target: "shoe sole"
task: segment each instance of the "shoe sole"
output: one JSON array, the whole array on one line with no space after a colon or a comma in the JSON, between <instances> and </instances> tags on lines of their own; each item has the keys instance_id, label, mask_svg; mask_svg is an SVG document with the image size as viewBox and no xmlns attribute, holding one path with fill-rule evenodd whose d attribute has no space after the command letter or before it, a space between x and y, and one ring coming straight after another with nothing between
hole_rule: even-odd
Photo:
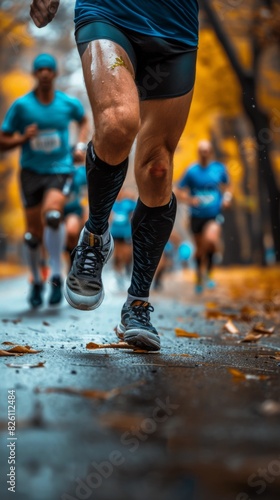
<instances>
[{"instance_id":1,"label":"shoe sole","mask_svg":"<svg viewBox=\"0 0 280 500\"><path fill-rule=\"evenodd\" d=\"M67 285L66 281L65 279L64 290L64 294L65 298L69 304L71 306L76 309L83 310L87 311L96 309L100 306L104 299L105 293L104 295L104 291L102 288L100 299L99 297L98 301L91 305L86 304L82 302L78 303L72 301L68 294Z\"/></svg>"},{"instance_id":2,"label":"shoe sole","mask_svg":"<svg viewBox=\"0 0 280 500\"><path fill-rule=\"evenodd\" d=\"M115 328L115 332L116 334L119 339L124 340L125 328L120 322Z\"/></svg>"},{"instance_id":3,"label":"shoe sole","mask_svg":"<svg viewBox=\"0 0 280 500\"><path fill-rule=\"evenodd\" d=\"M105 292L104 294L103 284L101 290L99 299L93 304L87 304L82 302L83 298L88 298L81 295L76 294L77 298L81 296L81 302L73 302L68 293L67 279L66 277L64 284L64 294L65 298L69 304L70 305L74 308L76 309L90 311L88 310L93 310L99 307L103 301L104 300ZM112 235L111 238L111 246L107 256L105 260L104 261L104 265L107 263L111 256L114 250L114 241Z\"/></svg>"},{"instance_id":4,"label":"shoe sole","mask_svg":"<svg viewBox=\"0 0 280 500\"><path fill-rule=\"evenodd\" d=\"M126 330L123 336L124 341L125 341L130 345L134 346L140 349L150 351L160 351L160 341L159 337L146 330L134 329Z\"/></svg>"}]
</instances>

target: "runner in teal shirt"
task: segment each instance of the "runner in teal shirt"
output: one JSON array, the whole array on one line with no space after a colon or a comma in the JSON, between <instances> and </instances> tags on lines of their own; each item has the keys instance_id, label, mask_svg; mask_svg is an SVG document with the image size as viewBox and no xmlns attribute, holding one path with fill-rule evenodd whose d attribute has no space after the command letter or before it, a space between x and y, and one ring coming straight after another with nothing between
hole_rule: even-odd
<instances>
[{"instance_id":1,"label":"runner in teal shirt","mask_svg":"<svg viewBox=\"0 0 280 500\"><path fill-rule=\"evenodd\" d=\"M74 160L84 162L87 136L87 121L82 104L76 99L54 89L54 82L57 70L56 60L49 54L41 54L33 61L33 74L36 80L35 90L16 100L7 113L0 130L0 150L8 151L17 147L21 147L21 157L20 186L26 221L26 231L24 238L28 262L31 271L32 281L29 302L34 309L43 304L43 284L40 270L41 252L42 242L47 252L50 262L51 271L49 305L56 305L62 300L62 252L64 248L65 236L65 225L63 219L64 206L71 187L74 169L73 162L73 156L70 149L68 128L71 121L76 121L79 129L78 140L74 155Z\"/></svg>"},{"instance_id":2,"label":"runner in teal shirt","mask_svg":"<svg viewBox=\"0 0 280 500\"><path fill-rule=\"evenodd\" d=\"M1 127L2 132L11 134L17 132L23 134L25 129L28 125L37 124L37 134L29 141L22 144L21 157L20 163L22 168L27 168L39 174L46 174L69 173L73 170L73 161L69 141L69 125L72 120L79 122L82 120L85 114L82 104L78 99L71 97L60 91L55 91L53 99L49 104L42 103L36 96L35 90L16 100L8 111Z\"/></svg>"}]
</instances>

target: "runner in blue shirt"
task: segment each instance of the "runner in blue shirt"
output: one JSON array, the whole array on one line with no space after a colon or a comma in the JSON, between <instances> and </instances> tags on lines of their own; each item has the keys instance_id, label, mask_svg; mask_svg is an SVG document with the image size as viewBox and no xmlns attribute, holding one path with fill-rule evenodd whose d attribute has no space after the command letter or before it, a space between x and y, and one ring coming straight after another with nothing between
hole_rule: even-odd
<instances>
[{"instance_id":1,"label":"runner in blue shirt","mask_svg":"<svg viewBox=\"0 0 280 500\"><path fill-rule=\"evenodd\" d=\"M211 142L204 140L198 144L198 154L199 158L198 162L188 168L179 182L176 193L179 200L187 203L190 207L190 224L196 246L196 283L195 288L197 293L203 292L203 266L206 266L206 284L210 288L216 285L211 276L213 262L213 256L220 246L221 224L223 221L222 209L228 207L232 198L231 192L229 190L229 178L226 168L222 163L212 160L213 153Z\"/></svg>"},{"instance_id":2,"label":"runner in blue shirt","mask_svg":"<svg viewBox=\"0 0 280 500\"><path fill-rule=\"evenodd\" d=\"M7 151L21 146L21 169L20 178L22 197L25 212L26 224L25 242L27 251L27 255L32 275L32 285L29 301L32 307L39 307L42 303L43 284L40 272L40 245L43 239L50 258L51 270L51 292L48 304L53 305L60 303L62 297L61 288L61 253L64 246L65 232L62 215L64 206L72 181L72 175L74 170L68 132L69 123L73 120L77 122L79 129L79 141L76 147L75 159L82 161L86 147L87 132L88 128L87 121L82 104L76 99L54 89L54 84L57 68L56 60L49 54L39 54L33 62L33 74L36 80L36 86L33 91L15 101L7 113L2 124L0 134L0 151Z\"/></svg>"},{"instance_id":3,"label":"runner in blue shirt","mask_svg":"<svg viewBox=\"0 0 280 500\"><path fill-rule=\"evenodd\" d=\"M89 218L81 234L73 264L65 284L65 296L72 306L80 309L91 310L97 308L102 302L104 295L102 280L102 268L113 252L113 241L109 231L108 221L112 207L125 179L128 166L128 156L136 136L135 175L139 193L139 197L132 220L133 258L132 276L127 298L121 313L121 321L116 329L124 335L125 342L143 349L156 351L160 349L160 337L149 319L153 308L149 302L149 294L153 278L164 248L172 231L176 212L176 199L172 191L173 156L187 119L193 94L198 38L198 0L145 0L138 2L131 0L77 0L75 9L76 39L82 62L85 82L93 113L94 133L88 147L86 162L89 198ZM31 6L31 16L37 26L42 27L49 23L55 15L60 1L44 0L33 0Z\"/></svg>"},{"instance_id":4,"label":"runner in blue shirt","mask_svg":"<svg viewBox=\"0 0 280 500\"><path fill-rule=\"evenodd\" d=\"M71 266L73 259L73 251L77 244L81 230L82 229L87 218L88 212L87 207L83 202L86 196L87 188L86 170L84 165L75 165L75 170L73 176L73 180L67 201L64 208L64 215L66 230L66 244L65 246L70 258Z\"/></svg>"},{"instance_id":5,"label":"runner in blue shirt","mask_svg":"<svg viewBox=\"0 0 280 500\"><path fill-rule=\"evenodd\" d=\"M112 208L110 219L110 231L114 239L114 244L113 265L116 272L117 281L121 288L124 281L124 277L130 270L132 259L132 243L131 224L131 220L136 204L136 197L133 191L126 188L122 188L118 195L116 200Z\"/></svg>"}]
</instances>

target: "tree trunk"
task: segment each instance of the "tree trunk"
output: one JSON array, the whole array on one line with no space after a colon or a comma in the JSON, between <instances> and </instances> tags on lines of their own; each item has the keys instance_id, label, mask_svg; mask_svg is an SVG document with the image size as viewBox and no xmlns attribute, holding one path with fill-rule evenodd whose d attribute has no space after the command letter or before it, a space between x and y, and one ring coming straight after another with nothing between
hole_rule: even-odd
<instances>
[{"instance_id":1,"label":"tree trunk","mask_svg":"<svg viewBox=\"0 0 280 500\"><path fill-rule=\"evenodd\" d=\"M257 149L257 154L259 181L259 190L260 212L263 219L261 223L264 231L265 228L265 214L268 207L270 215L271 228L274 244L276 260L280 263L280 193L277 186L272 164L270 159L269 120L268 116L264 114L258 105L256 98L256 77L254 73L249 74L241 65L232 44L223 27L219 18L208 0L200 0L200 3L204 10L216 34L226 53L239 81L243 91L243 99L242 99L244 110L251 122L255 134ZM264 246L262 261L265 264ZM256 60L254 65L256 67ZM268 200L266 193L268 193Z\"/></svg>"}]
</instances>

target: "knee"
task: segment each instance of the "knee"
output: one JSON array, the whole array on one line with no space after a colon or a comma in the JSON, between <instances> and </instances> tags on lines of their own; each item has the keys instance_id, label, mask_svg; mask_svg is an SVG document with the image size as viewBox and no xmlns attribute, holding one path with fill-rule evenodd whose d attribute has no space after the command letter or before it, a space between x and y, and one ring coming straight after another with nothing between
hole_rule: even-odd
<instances>
[{"instance_id":1,"label":"knee","mask_svg":"<svg viewBox=\"0 0 280 500\"><path fill-rule=\"evenodd\" d=\"M53 229L58 229L62 221L62 214L57 210L48 210L45 214L45 225Z\"/></svg>"},{"instance_id":2,"label":"knee","mask_svg":"<svg viewBox=\"0 0 280 500\"><path fill-rule=\"evenodd\" d=\"M153 179L165 179L170 176L170 174L172 167L172 156L165 147L162 147L154 154L148 163L148 170L149 176Z\"/></svg>"},{"instance_id":3,"label":"knee","mask_svg":"<svg viewBox=\"0 0 280 500\"><path fill-rule=\"evenodd\" d=\"M36 235L31 233L32 232L26 232L24 235L24 243L30 248L34 250L40 245L40 240Z\"/></svg>"},{"instance_id":4,"label":"knee","mask_svg":"<svg viewBox=\"0 0 280 500\"><path fill-rule=\"evenodd\" d=\"M118 148L130 149L138 132L140 124L139 113L130 109L129 106L124 105L122 106L113 106L103 111L99 118L96 119L95 124L95 145L102 149L108 149L108 146Z\"/></svg>"}]
</instances>

